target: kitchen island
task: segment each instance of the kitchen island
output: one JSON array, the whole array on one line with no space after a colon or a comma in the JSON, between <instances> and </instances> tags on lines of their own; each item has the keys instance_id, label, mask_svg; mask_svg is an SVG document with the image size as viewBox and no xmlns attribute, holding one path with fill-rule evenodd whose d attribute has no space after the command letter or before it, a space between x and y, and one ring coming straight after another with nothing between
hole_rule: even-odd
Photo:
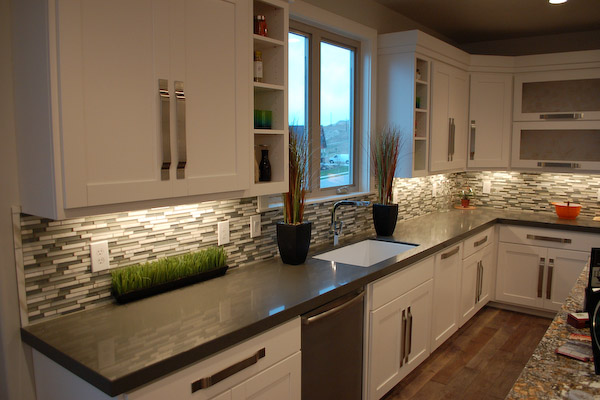
<instances>
[{"instance_id":1,"label":"kitchen island","mask_svg":"<svg viewBox=\"0 0 600 400\"><path fill-rule=\"evenodd\" d=\"M414 243L419 246L367 268L338 263L334 266L329 262L309 257L304 264L296 266L282 264L278 258L234 269L222 277L125 305L112 304L92 310L72 314L23 328L21 332L23 341L41 353L110 396L114 396L129 391L224 350L360 288L378 279L407 267L498 223L587 232L600 234L600 223L587 219L561 220L551 213L514 212L482 208L475 210L455 210L430 214L398 223L393 237L395 241ZM329 245L312 248L312 255L328 250ZM348 243L374 236L367 233L361 237L354 237Z\"/></svg>"},{"instance_id":2,"label":"kitchen island","mask_svg":"<svg viewBox=\"0 0 600 400\"><path fill-rule=\"evenodd\" d=\"M565 343L570 333L589 334L589 328L577 329L566 323L568 312L582 311L584 300L584 292L588 279L588 265L582 272L570 294L563 306L556 316L517 380L506 399L548 399L569 398L569 392L573 390L579 390L594 396L594 398L600 398L600 375L595 375L593 362L583 362L555 354L555 349Z\"/></svg>"}]
</instances>

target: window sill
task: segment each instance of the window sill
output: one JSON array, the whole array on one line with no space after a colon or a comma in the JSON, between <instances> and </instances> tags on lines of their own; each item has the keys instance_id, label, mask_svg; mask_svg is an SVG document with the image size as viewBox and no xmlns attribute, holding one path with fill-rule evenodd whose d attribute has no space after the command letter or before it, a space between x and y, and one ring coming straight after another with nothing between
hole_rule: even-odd
<instances>
[{"instance_id":1,"label":"window sill","mask_svg":"<svg viewBox=\"0 0 600 400\"><path fill-rule=\"evenodd\" d=\"M333 201L348 199L356 197L361 197L369 195L375 194L375 191L364 191L360 192L355 192L343 194L339 194L314 198L306 199L305 204L311 205L316 204ZM257 212L261 213L263 212L270 211L282 208L282 202L273 203L269 204L269 196L258 196L257 199L258 206L257 208Z\"/></svg>"}]
</instances>

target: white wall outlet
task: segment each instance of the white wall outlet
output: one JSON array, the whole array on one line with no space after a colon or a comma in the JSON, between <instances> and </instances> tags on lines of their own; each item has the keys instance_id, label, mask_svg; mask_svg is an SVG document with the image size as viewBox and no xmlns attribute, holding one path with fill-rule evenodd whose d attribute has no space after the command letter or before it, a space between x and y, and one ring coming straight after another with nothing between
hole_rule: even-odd
<instances>
[{"instance_id":1,"label":"white wall outlet","mask_svg":"<svg viewBox=\"0 0 600 400\"><path fill-rule=\"evenodd\" d=\"M261 236L261 215L259 214L250 217L250 237L253 238Z\"/></svg>"},{"instance_id":2,"label":"white wall outlet","mask_svg":"<svg viewBox=\"0 0 600 400\"><path fill-rule=\"evenodd\" d=\"M218 223L218 245L224 245L229 243L230 241L229 226L229 221L223 221Z\"/></svg>"},{"instance_id":3,"label":"white wall outlet","mask_svg":"<svg viewBox=\"0 0 600 400\"><path fill-rule=\"evenodd\" d=\"M108 241L98 241L90 244L91 266L92 272L96 272L109 269L110 268L109 259Z\"/></svg>"},{"instance_id":4,"label":"white wall outlet","mask_svg":"<svg viewBox=\"0 0 600 400\"><path fill-rule=\"evenodd\" d=\"M434 182L432 186L432 195L433 197L437 197L438 195L438 183L436 182Z\"/></svg>"},{"instance_id":5,"label":"white wall outlet","mask_svg":"<svg viewBox=\"0 0 600 400\"><path fill-rule=\"evenodd\" d=\"M486 194L490 194L491 192L491 181L489 180L484 180L483 183L483 193Z\"/></svg>"}]
</instances>

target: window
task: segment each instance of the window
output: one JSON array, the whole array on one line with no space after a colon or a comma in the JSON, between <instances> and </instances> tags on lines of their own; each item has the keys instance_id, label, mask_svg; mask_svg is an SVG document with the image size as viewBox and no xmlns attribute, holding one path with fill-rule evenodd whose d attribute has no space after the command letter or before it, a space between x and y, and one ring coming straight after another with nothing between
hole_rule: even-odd
<instances>
[{"instance_id":1,"label":"window","mask_svg":"<svg viewBox=\"0 0 600 400\"><path fill-rule=\"evenodd\" d=\"M306 133L308 137L310 159L308 175L310 179L310 197L318 197L358 190L358 150L357 91L358 73L357 69L360 46L359 42L301 23L290 21L289 43L288 78L289 97L288 102L289 127Z\"/></svg>"}]
</instances>

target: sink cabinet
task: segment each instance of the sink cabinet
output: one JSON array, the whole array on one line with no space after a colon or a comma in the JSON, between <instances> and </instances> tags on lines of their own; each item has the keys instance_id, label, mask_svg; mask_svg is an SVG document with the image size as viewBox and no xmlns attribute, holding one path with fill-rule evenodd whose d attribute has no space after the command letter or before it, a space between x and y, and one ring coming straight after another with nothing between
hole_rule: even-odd
<instances>
[{"instance_id":1,"label":"sink cabinet","mask_svg":"<svg viewBox=\"0 0 600 400\"><path fill-rule=\"evenodd\" d=\"M371 284L367 287L367 309L368 329L365 346L366 354L365 399L379 399L430 355L431 310L433 266L433 258L431 257Z\"/></svg>"},{"instance_id":2,"label":"sink cabinet","mask_svg":"<svg viewBox=\"0 0 600 400\"><path fill-rule=\"evenodd\" d=\"M19 91L15 96L22 208L23 212L56 219L80 208L145 201L144 206L165 205L164 199L175 199L219 193L241 192L249 187L249 131L251 91L250 67L251 53L249 40L251 8L247 0L182 0L174 1L60 0L36 1L24 0L17 3L14 12L16 17L15 78Z\"/></svg>"}]
</instances>

